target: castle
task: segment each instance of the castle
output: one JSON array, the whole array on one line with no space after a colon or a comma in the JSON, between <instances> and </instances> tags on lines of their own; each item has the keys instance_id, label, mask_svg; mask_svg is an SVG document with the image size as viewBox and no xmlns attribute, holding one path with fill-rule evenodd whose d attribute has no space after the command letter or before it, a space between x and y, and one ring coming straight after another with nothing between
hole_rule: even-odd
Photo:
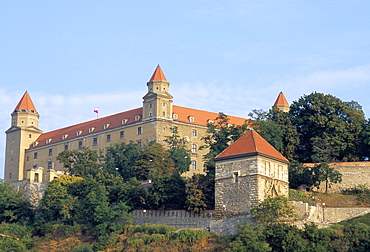
<instances>
[{"instance_id":1,"label":"castle","mask_svg":"<svg viewBox=\"0 0 370 252\"><path fill-rule=\"evenodd\" d=\"M197 173L203 173L203 155L207 152L206 148L200 151L199 147L205 143L201 139L206 133L208 123L212 123L219 114L173 105L173 97L169 91L170 84L167 80L160 66L157 66L147 84L148 91L143 98L143 106L138 108L90 121L85 122L48 132L43 132L39 126L39 114L28 92L25 93L11 114L11 126L6 132L5 172L4 176L5 182L27 181L39 183L47 183L64 173L63 165L56 160L57 155L64 150L80 149L84 146L96 151L103 150L112 145L123 141L128 142L132 140L142 147L152 140L162 143L166 137L172 134L173 127L177 127L179 135L187 140L187 146L191 153L191 164L188 172L182 175L189 177ZM289 105L281 92L273 106L283 109L289 109ZM228 116L230 124L241 125L249 119Z\"/></svg>"}]
</instances>

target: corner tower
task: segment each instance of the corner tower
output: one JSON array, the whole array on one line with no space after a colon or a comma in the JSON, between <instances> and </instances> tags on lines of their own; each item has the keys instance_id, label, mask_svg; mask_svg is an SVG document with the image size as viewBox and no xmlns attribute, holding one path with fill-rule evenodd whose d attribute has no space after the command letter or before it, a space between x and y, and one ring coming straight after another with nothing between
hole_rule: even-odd
<instances>
[{"instance_id":1,"label":"corner tower","mask_svg":"<svg viewBox=\"0 0 370 252\"><path fill-rule=\"evenodd\" d=\"M283 156L254 130L250 130L222 152L215 158L216 171L215 176L215 202L216 218L221 219L239 216L245 216L250 214L250 209L258 205L258 203L269 197L280 196L288 196L288 190L289 186L288 177L288 165L289 161Z\"/></svg>"},{"instance_id":2,"label":"corner tower","mask_svg":"<svg viewBox=\"0 0 370 252\"><path fill-rule=\"evenodd\" d=\"M143 120L148 120L160 118L163 119L167 119L172 120L172 110L173 96L169 92L169 87L170 83L166 79L165 75L159 65L158 65L148 83L147 81L148 90L147 94L143 98Z\"/></svg>"},{"instance_id":3,"label":"corner tower","mask_svg":"<svg viewBox=\"0 0 370 252\"><path fill-rule=\"evenodd\" d=\"M6 132L5 172L4 176L5 182L11 182L23 180L25 175L24 167L25 157L25 150L29 148L32 143L39 137L42 132L38 127L39 115L27 91L26 91L17 105L11 115L11 127Z\"/></svg>"},{"instance_id":4,"label":"corner tower","mask_svg":"<svg viewBox=\"0 0 370 252\"><path fill-rule=\"evenodd\" d=\"M290 108L289 104L286 99L283 93L284 92L280 92L273 106L271 107L276 108L284 112L289 112Z\"/></svg>"}]
</instances>

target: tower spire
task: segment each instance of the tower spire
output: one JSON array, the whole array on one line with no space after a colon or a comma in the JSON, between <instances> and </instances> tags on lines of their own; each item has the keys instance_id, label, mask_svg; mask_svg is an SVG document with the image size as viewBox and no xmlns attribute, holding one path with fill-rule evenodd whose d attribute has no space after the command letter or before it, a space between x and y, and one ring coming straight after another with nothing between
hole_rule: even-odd
<instances>
[{"instance_id":1,"label":"tower spire","mask_svg":"<svg viewBox=\"0 0 370 252\"><path fill-rule=\"evenodd\" d=\"M37 113L37 111L35 107L29 94L28 95L28 91L26 91L15 108L14 111L15 112L21 112L19 111L26 112L30 112Z\"/></svg>"},{"instance_id":2,"label":"tower spire","mask_svg":"<svg viewBox=\"0 0 370 252\"><path fill-rule=\"evenodd\" d=\"M152 76L149 81L167 81L167 80L161 68L158 64Z\"/></svg>"},{"instance_id":3,"label":"tower spire","mask_svg":"<svg viewBox=\"0 0 370 252\"><path fill-rule=\"evenodd\" d=\"M290 108L290 106L288 102L283 93L284 92L280 92L273 106L271 107L279 109L284 112L289 112Z\"/></svg>"}]
</instances>

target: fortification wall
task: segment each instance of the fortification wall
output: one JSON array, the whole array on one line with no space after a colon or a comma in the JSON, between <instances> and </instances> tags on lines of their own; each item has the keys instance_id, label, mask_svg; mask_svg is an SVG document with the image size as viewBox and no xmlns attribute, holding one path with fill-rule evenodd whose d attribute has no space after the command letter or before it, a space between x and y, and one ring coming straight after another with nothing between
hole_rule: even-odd
<instances>
[{"instance_id":1,"label":"fortification wall","mask_svg":"<svg viewBox=\"0 0 370 252\"><path fill-rule=\"evenodd\" d=\"M333 184L328 190L329 193L340 193L344 189L350 188L360 184L364 184L370 187L370 162L364 162L337 162L329 163L330 166L334 168L342 174L342 182L337 184ZM320 184L319 191L324 192L325 190L325 182ZM306 163L305 166L311 167L316 164L310 163Z\"/></svg>"},{"instance_id":2,"label":"fortification wall","mask_svg":"<svg viewBox=\"0 0 370 252\"><path fill-rule=\"evenodd\" d=\"M32 183L28 180L21 180L23 181L19 181L11 182L10 185L18 192L24 193L26 196L30 201L32 205L37 206L38 206L40 201L42 198L46 188L47 188L48 184L39 183L33 182Z\"/></svg>"},{"instance_id":3,"label":"fortification wall","mask_svg":"<svg viewBox=\"0 0 370 252\"><path fill-rule=\"evenodd\" d=\"M209 210L201 213L190 212L185 210L167 210L163 211L159 210L133 210L132 212L135 226L146 223L155 224L160 224L172 226L176 228L204 228L209 230L210 226L210 221L213 219L214 211Z\"/></svg>"}]
</instances>

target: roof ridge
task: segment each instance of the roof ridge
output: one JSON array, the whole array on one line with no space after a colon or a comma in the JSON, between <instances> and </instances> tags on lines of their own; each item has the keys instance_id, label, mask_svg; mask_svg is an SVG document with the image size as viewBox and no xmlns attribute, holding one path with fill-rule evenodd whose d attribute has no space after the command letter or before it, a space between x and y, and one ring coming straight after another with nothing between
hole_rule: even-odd
<instances>
[{"instance_id":1,"label":"roof ridge","mask_svg":"<svg viewBox=\"0 0 370 252\"><path fill-rule=\"evenodd\" d=\"M252 137L252 141L254 145L254 147L258 153L258 149L257 145L254 135L253 131L254 133L253 129L251 129L252 131L251 135Z\"/></svg>"},{"instance_id":2,"label":"roof ridge","mask_svg":"<svg viewBox=\"0 0 370 252\"><path fill-rule=\"evenodd\" d=\"M158 65L155 70L152 76L149 81L149 82L154 81L167 81L167 80L161 68L158 63Z\"/></svg>"}]
</instances>

